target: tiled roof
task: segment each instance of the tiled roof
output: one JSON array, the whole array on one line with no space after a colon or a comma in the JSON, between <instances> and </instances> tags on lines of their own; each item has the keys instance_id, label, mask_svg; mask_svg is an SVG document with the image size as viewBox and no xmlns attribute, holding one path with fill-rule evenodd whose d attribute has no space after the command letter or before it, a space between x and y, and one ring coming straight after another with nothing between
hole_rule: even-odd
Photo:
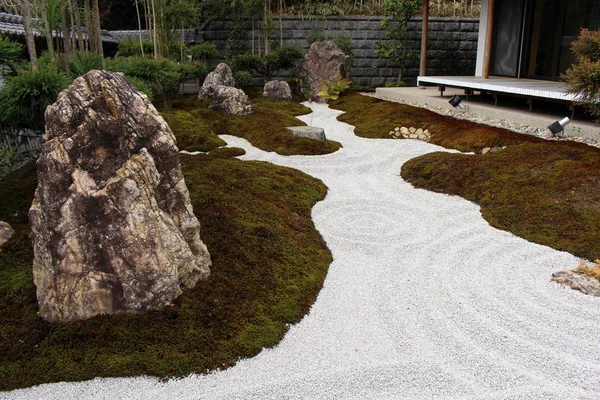
<instances>
[{"instance_id":1,"label":"tiled roof","mask_svg":"<svg viewBox=\"0 0 600 400\"><path fill-rule=\"evenodd\" d=\"M3 33L11 35L24 35L24 29L21 16L7 13L0 12L0 33ZM101 34L103 42L118 42L118 39L113 38L108 31L102 29ZM33 18L33 26L34 36L44 37L43 31L36 29L36 25L40 25L40 20ZM84 38L87 38L87 30L84 26L83 31ZM53 30L53 36L57 36L56 32Z\"/></svg>"},{"instance_id":2,"label":"tiled roof","mask_svg":"<svg viewBox=\"0 0 600 400\"><path fill-rule=\"evenodd\" d=\"M13 35L24 35L24 30L21 16L0 12L0 33L3 33ZM112 31L102 30L101 33L103 42L109 42L116 43L120 40L127 37L138 38L138 30L122 30ZM184 41L187 43L195 43L195 29L184 29ZM34 19L34 35L37 36L43 37L44 33L36 29L35 25L39 25L39 19ZM142 30L142 37L147 38L147 32ZM85 27L84 30L84 36L87 36ZM55 32L52 33L56 36Z\"/></svg>"}]
</instances>

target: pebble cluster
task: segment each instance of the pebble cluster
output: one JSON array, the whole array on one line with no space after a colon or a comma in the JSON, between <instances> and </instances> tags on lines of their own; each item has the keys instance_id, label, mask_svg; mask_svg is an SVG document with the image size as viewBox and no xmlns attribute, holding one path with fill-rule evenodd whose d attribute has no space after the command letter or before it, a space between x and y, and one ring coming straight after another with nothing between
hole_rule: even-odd
<instances>
[{"instance_id":1,"label":"pebble cluster","mask_svg":"<svg viewBox=\"0 0 600 400\"><path fill-rule=\"evenodd\" d=\"M408 128L403 126L404 127L397 127L393 130L388 133L393 138L418 139L428 142L432 139L431 138L432 134L430 133L428 129L423 130L422 128L416 128L412 127Z\"/></svg>"},{"instance_id":2,"label":"pebble cluster","mask_svg":"<svg viewBox=\"0 0 600 400\"><path fill-rule=\"evenodd\" d=\"M362 95L373 97L383 100L390 101L430 110L441 115L449 116L454 118L468 120L474 122L505 129L524 134L532 135L538 137L549 140L566 141L573 141L587 144L596 147L600 147L600 142L591 138L586 138L578 136L565 136L563 135L553 136L551 132L545 128L536 127L511 121L504 119L495 119L481 116L469 113L462 110L455 110L432 106L426 103L407 101L400 99L377 95L376 93L371 93L363 92Z\"/></svg>"}]
</instances>

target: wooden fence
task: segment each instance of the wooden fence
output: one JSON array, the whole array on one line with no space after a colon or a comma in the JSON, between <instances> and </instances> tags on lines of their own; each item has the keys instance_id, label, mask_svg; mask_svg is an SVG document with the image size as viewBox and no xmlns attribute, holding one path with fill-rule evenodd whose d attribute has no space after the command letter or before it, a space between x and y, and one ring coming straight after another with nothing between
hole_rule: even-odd
<instances>
[{"instance_id":1,"label":"wooden fence","mask_svg":"<svg viewBox=\"0 0 600 400\"><path fill-rule=\"evenodd\" d=\"M24 153L29 153L37 151L41 149L43 132L29 129L0 129L0 148L4 148L8 149L8 153L14 153L16 155ZM16 151L13 149L16 147Z\"/></svg>"}]
</instances>

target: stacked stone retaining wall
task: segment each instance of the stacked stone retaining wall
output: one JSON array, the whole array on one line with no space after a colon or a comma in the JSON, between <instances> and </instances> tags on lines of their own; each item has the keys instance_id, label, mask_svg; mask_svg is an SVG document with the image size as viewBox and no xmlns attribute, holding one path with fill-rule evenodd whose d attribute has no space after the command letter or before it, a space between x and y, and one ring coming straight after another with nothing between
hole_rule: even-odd
<instances>
[{"instance_id":1,"label":"stacked stone retaining wall","mask_svg":"<svg viewBox=\"0 0 600 400\"><path fill-rule=\"evenodd\" d=\"M354 59L352 71L353 80L360 85L368 87L382 86L386 81L396 81L399 70L392 62L380 58L376 53L377 41L387 41L386 31L381 25L382 17L362 16L328 17L330 18L285 16L282 20L283 24L283 45L295 45L305 50L309 47L307 38L318 30L322 30L323 35L330 40L344 33L351 39L354 51ZM429 31L427 75L431 76L448 75L474 75L479 24L479 19L469 18L430 18ZM194 42L205 40L215 43L221 54L226 56L226 47L232 21L220 21L211 23L205 31L195 35ZM409 23L409 47L419 53L421 44L421 18ZM408 61L403 75L409 83L414 83L419 73L419 58ZM247 34L246 47L251 50L251 22L242 22ZM278 17L274 20L277 30L273 35L274 41L278 42L280 37ZM287 70L283 75L290 75Z\"/></svg>"},{"instance_id":2,"label":"stacked stone retaining wall","mask_svg":"<svg viewBox=\"0 0 600 400\"><path fill-rule=\"evenodd\" d=\"M295 45L306 51L309 46L307 39L317 31L321 31L325 38L332 39L343 34L347 35L352 41L354 56L352 75L354 82L362 86L371 87L382 86L386 82L396 81L399 70L392 62L382 59L376 54L377 42L388 40L385 29L381 25L382 17L372 16L315 17L283 16L282 21L283 29L282 36L284 45ZM479 20L474 18L429 18L429 34L427 76L451 75L474 75L479 25ZM198 43L204 40L214 43L224 59L227 54L227 44L235 24L239 24L244 37L243 43L248 51L252 49L252 25L250 20L228 21L213 21L201 32L190 30L185 30L185 41L190 44ZM414 84L419 73L419 58L421 43L421 31L422 23L419 17L409 23L409 47L417 53L417 58L408 61L403 75L408 84ZM113 31L109 33L117 40L127 36L137 36L137 31ZM272 37L273 43L278 43L280 38L279 19L275 16L274 23L277 28ZM294 71L282 71L282 76L290 76ZM257 76L253 83L258 85L263 81ZM259 22L254 23L258 28Z\"/></svg>"}]
</instances>

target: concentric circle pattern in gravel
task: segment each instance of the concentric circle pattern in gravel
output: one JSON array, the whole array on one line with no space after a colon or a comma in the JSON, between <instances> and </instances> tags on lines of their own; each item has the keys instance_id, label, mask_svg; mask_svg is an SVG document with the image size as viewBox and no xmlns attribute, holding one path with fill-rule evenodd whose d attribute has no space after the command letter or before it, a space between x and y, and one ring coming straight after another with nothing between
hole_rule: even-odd
<instances>
[{"instance_id":1,"label":"concentric circle pattern in gravel","mask_svg":"<svg viewBox=\"0 0 600 400\"><path fill-rule=\"evenodd\" d=\"M324 105L309 104L314 113L302 119L325 129L328 138L342 142L344 147L333 155L284 157L256 149L243 139L224 136L229 145L246 149L245 159L262 160L299 169L322 180L330 188L326 199L313 207L313 218L334 256L323 288L309 315L291 329L279 345L224 371L165 382L152 378L96 379L89 382L52 384L0 394L0 398L13 399L393 399L405 398L482 399L600 399L600 299L563 288L550 281L552 272L578 267L578 260L572 255L534 244L489 226L481 217L478 206L460 198L415 189L399 177L400 166L408 159L443 148L415 140L372 140L355 137L352 126L336 121L337 112Z\"/></svg>"}]
</instances>

